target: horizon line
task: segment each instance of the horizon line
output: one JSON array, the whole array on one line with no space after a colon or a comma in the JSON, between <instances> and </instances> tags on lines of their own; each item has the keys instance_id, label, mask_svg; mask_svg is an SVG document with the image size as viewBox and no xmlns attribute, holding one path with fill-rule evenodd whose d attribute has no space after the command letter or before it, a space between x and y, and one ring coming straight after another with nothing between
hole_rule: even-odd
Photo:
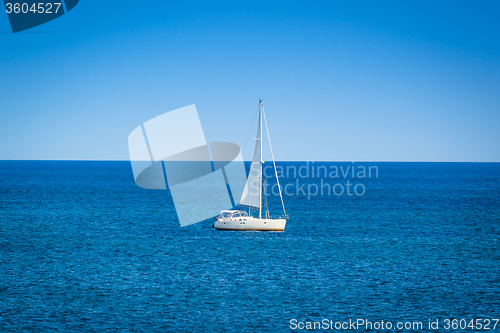
<instances>
[{"instance_id":1,"label":"horizon line","mask_svg":"<svg viewBox=\"0 0 500 333\"><path fill-rule=\"evenodd\" d=\"M365 160L305 160L276 160L276 162L310 162L315 163L330 162L353 163L366 163L370 162L381 163L500 163L500 161L409 161L387 160L371 160L373 161ZM131 162L127 159L67 159L0 159L0 161L58 161L93 162ZM244 161L247 162L252 162L250 161Z\"/></svg>"}]
</instances>

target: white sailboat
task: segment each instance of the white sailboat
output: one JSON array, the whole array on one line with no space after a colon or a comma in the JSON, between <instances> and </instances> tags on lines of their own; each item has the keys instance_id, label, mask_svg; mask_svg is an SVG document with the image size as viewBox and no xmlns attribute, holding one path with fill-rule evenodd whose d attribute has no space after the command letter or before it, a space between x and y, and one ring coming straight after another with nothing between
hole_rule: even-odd
<instances>
[{"instance_id":1,"label":"white sailboat","mask_svg":"<svg viewBox=\"0 0 500 333\"><path fill-rule=\"evenodd\" d=\"M214 228L220 230L233 230L242 231L246 230L261 231L284 231L287 219L288 219L285 209L274 157L262 100L259 100L259 119L257 131L256 144L248 178L239 205L248 209L248 212L244 209L240 210L227 210L221 211L214 224ZM266 131L269 142L272 159L281 202L283 209L283 216L276 218L271 217L267 205L263 207L263 182L262 171L264 162L262 159L262 143L263 121L266 127ZM258 210L258 217L252 216L252 210Z\"/></svg>"}]
</instances>

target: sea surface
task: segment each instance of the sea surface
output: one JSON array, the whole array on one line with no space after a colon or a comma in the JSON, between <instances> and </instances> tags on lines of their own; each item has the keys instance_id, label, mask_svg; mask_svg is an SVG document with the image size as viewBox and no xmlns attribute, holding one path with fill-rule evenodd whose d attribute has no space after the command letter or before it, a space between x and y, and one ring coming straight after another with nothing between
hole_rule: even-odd
<instances>
[{"instance_id":1,"label":"sea surface","mask_svg":"<svg viewBox=\"0 0 500 333\"><path fill-rule=\"evenodd\" d=\"M474 331L470 329L445 330L445 319L500 319L500 163L329 163L279 162L283 170L304 167L302 171L323 166L330 172L339 168L338 178L323 174L305 177L284 174L282 186L290 185L284 199L289 217L285 232L235 232L214 230L211 220L180 228L169 191L141 189L135 185L129 162L49 161L0 161L0 332L291 332L291 320L304 323L329 319L334 323L360 319L376 322L422 322L425 332L429 321L439 320L439 332ZM341 195L313 194L316 187L326 184L345 191ZM372 170L371 177L356 177L363 166ZM272 213L278 214L279 202L270 197ZM500 323L495 330L479 330L485 332L500 331ZM347 195L347 180L353 185ZM372 329L383 333L392 330ZM355 331L370 331L362 327Z\"/></svg>"}]
</instances>

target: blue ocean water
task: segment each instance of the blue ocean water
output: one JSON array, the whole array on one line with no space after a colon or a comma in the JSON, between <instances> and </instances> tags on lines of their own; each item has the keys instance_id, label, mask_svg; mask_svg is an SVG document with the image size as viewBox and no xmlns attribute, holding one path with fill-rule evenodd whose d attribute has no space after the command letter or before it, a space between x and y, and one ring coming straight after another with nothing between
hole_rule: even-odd
<instances>
[{"instance_id":1,"label":"blue ocean water","mask_svg":"<svg viewBox=\"0 0 500 333\"><path fill-rule=\"evenodd\" d=\"M289 219L285 232L227 232L214 230L210 220L180 229L169 191L145 190L135 186L129 162L23 161L0 161L0 332L43 331L220 332L273 332L290 331L290 321L346 321L360 319L397 322L438 320L443 332L445 319L500 318L500 163L313 163L287 162L277 163L284 169L325 166L328 170L376 166L369 179L340 173L339 178L295 177L290 174L281 181L291 194L284 197ZM345 186L343 195L307 195L325 183ZM347 195L347 180L364 186L364 195Z\"/></svg>"}]
</instances>

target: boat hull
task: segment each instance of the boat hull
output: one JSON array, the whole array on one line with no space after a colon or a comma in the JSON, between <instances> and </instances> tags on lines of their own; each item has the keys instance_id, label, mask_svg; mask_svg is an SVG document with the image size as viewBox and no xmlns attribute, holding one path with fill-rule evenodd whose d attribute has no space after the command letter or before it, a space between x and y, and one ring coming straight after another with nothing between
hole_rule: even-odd
<instances>
[{"instance_id":1,"label":"boat hull","mask_svg":"<svg viewBox=\"0 0 500 333\"><path fill-rule=\"evenodd\" d=\"M254 219L238 220L218 220L214 223L213 227L218 230L246 231L284 231L286 223L286 219L262 219L252 218Z\"/></svg>"}]
</instances>

